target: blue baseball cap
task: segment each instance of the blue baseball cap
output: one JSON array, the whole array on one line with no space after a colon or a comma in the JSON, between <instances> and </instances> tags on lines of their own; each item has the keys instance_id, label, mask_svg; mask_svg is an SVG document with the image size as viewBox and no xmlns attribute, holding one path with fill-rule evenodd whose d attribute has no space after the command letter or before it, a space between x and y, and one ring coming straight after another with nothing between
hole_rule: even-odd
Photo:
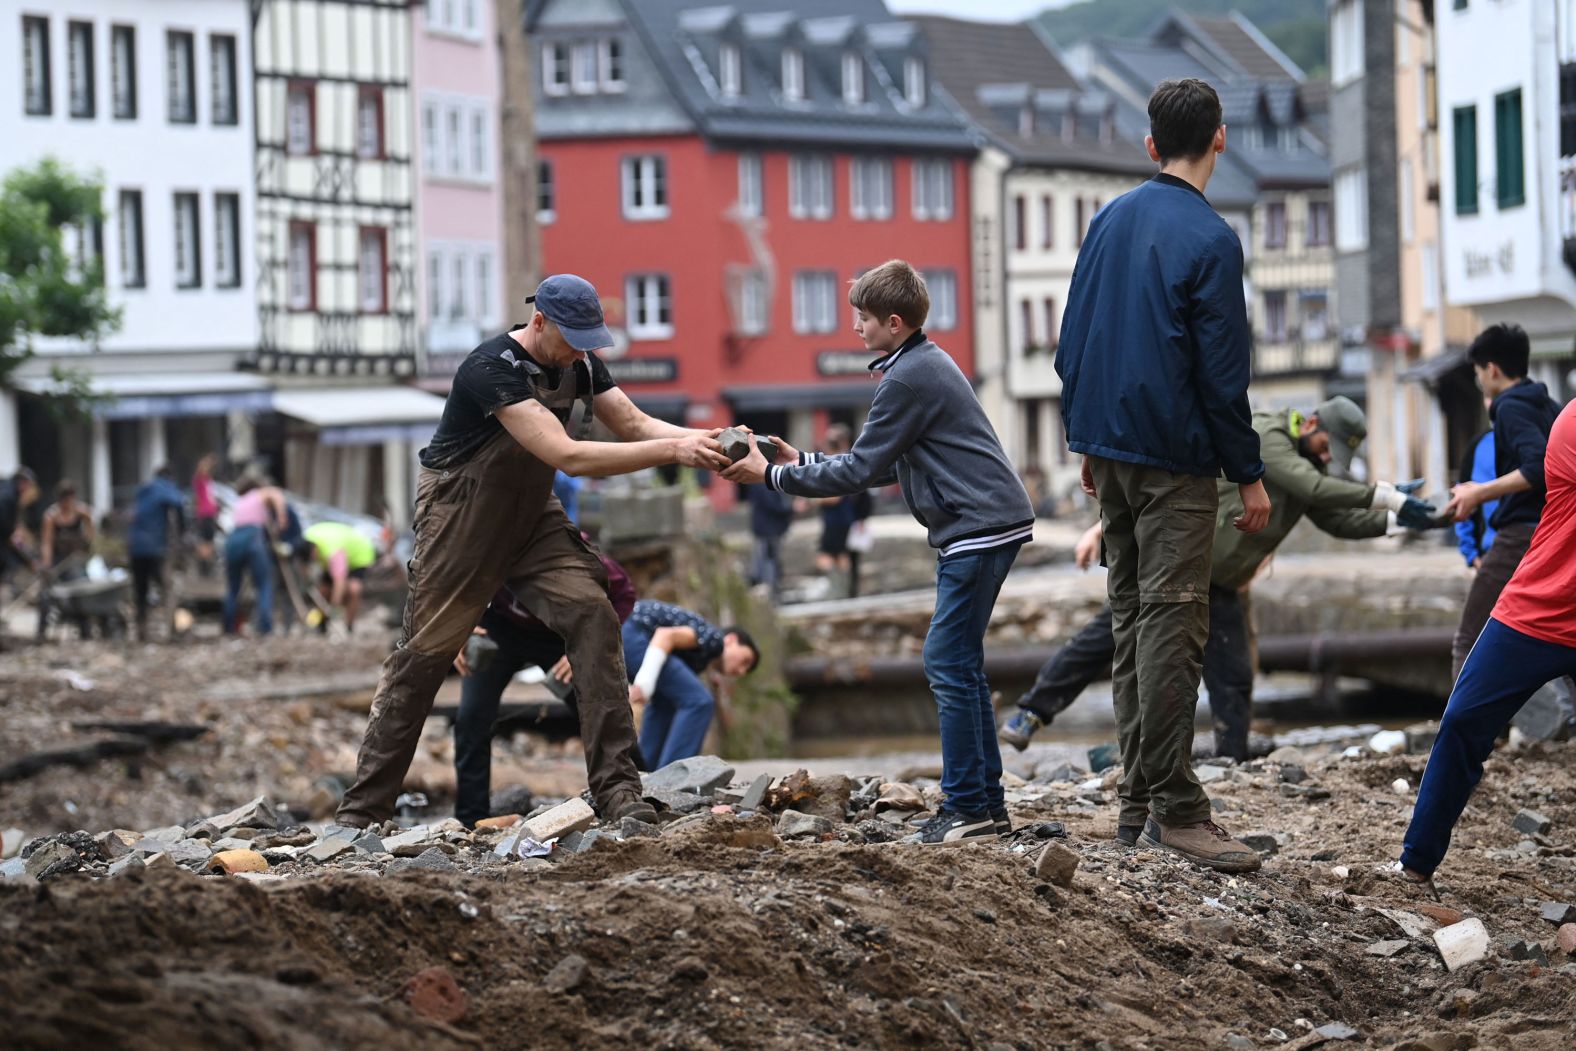
<instances>
[{"instance_id":1,"label":"blue baseball cap","mask_svg":"<svg viewBox=\"0 0 1576 1051\"><path fill-rule=\"evenodd\" d=\"M614 341L605 323L603 312L596 289L587 280L572 274L551 275L541 282L534 295L525 299L559 328L570 345L578 351L593 351L612 346Z\"/></svg>"}]
</instances>

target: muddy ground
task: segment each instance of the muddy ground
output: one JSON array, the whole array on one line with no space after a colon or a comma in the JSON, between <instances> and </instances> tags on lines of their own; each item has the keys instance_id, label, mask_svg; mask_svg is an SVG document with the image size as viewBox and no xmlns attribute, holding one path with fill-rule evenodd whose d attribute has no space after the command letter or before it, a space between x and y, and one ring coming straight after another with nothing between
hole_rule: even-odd
<instances>
[{"instance_id":1,"label":"muddy ground","mask_svg":"<svg viewBox=\"0 0 1576 1051\"><path fill-rule=\"evenodd\" d=\"M1036 879L1024 844L934 849L864 841L860 825L841 824L821 842L778 838L770 814L705 816L654 836L612 841L548 864L490 860L451 871L391 874L306 864L278 866L285 878L260 883L166 867L104 880L80 873L0 884L0 1002L8 1005L3 1045L30 1048L315 1047L726 1048L1186 1048L1319 1046L1314 1028L1340 1021L1358 1032L1345 1046L1566 1049L1576 1023L1576 964L1557 950L1542 902L1576 902L1576 746L1539 744L1494 757L1439 879L1445 905L1486 924L1494 948L1487 959L1447 973L1427 932L1408 937L1377 906L1416 912L1427 903L1372 873L1395 854L1425 757L1312 751L1228 770L1208 786L1228 829L1278 834L1281 844L1256 876L1205 873L1154 852L1113 847L1114 797L1107 784L1030 780L1012 790L1018 822L1061 821L1081 862L1069 888ZM239 684L284 688L303 677L364 674L381 656L381 644L278 640L267 645L179 649L42 651L0 657L1 764L42 747L93 735L77 722L152 719L210 725L205 736L0 784L0 826L43 832L184 823L265 793L293 808L308 806L321 778L343 771L365 717L341 696L238 701ZM415 1011L401 995L413 974L442 966L464 992L464 1014L447 1024ZM1540 840L1512 827L1521 809L1536 809L1552 823ZM513 757L560 777L564 761L524 751ZM87 691L54 674L68 669L93 680ZM1384 940L1405 943L1393 957L1370 954ZM1281 759L1301 765L1307 777L1289 782Z\"/></svg>"}]
</instances>

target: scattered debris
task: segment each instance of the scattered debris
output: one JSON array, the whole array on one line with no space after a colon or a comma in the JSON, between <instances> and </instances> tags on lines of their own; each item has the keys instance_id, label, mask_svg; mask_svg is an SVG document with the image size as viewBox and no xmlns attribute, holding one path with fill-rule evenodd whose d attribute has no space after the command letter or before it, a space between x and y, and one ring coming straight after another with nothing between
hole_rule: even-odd
<instances>
[{"instance_id":1,"label":"scattered debris","mask_svg":"<svg viewBox=\"0 0 1576 1051\"><path fill-rule=\"evenodd\" d=\"M1034 872L1037 877L1063 888L1070 888L1073 883L1073 878L1081 859L1077 852L1059 843L1049 842L1041 852L1035 864Z\"/></svg>"},{"instance_id":2,"label":"scattered debris","mask_svg":"<svg viewBox=\"0 0 1576 1051\"><path fill-rule=\"evenodd\" d=\"M1517 813L1512 823L1512 827L1516 830L1531 835L1546 835L1552 827L1552 821L1541 813L1527 808Z\"/></svg>"},{"instance_id":3,"label":"scattered debris","mask_svg":"<svg viewBox=\"0 0 1576 1051\"><path fill-rule=\"evenodd\" d=\"M1447 969L1452 972L1468 964L1477 962L1487 956L1489 948L1489 938L1482 921L1474 917L1449 926L1442 927L1433 933L1434 940Z\"/></svg>"},{"instance_id":4,"label":"scattered debris","mask_svg":"<svg viewBox=\"0 0 1576 1051\"><path fill-rule=\"evenodd\" d=\"M419 1015L430 1020L453 1025L464 1018L468 1007L466 994L450 972L445 967L429 967L412 975L401 991L401 998Z\"/></svg>"}]
</instances>

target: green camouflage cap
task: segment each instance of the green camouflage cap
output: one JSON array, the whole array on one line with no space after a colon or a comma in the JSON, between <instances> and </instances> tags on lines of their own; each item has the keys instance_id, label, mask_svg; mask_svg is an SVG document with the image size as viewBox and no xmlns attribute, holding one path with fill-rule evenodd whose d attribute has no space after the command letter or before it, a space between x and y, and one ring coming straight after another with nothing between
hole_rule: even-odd
<instances>
[{"instance_id":1,"label":"green camouflage cap","mask_svg":"<svg viewBox=\"0 0 1576 1051\"><path fill-rule=\"evenodd\" d=\"M1367 435L1366 418L1361 408L1346 396L1335 396L1320 404L1314 411L1318 418L1319 426L1328 433L1330 440L1329 449L1332 459L1344 472L1348 472L1355 452L1361 447Z\"/></svg>"}]
</instances>

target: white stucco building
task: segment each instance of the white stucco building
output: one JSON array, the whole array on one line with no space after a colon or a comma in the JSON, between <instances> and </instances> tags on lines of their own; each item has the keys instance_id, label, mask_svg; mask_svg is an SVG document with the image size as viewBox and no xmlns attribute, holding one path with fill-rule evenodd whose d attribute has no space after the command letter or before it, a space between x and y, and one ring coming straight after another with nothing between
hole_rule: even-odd
<instances>
[{"instance_id":1,"label":"white stucco building","mask_svg":"<svg viewBox=\"0 0 1576 1051\"><path fill-rule=\"evenodd\" d=\"M0 78L0 139L6 171L52 156L79 172L102 177L106 218L101 235L87 234L86 251L101 252L111 303L122 311L122 326L95 346L74 340L42 339L15 378L16 390L0 392L0 473L24 461L47 477L72 476L95 508L104 509L165 461L186 472L200 455L234 443L246 452L250 415L268 404L267 381L236 371L236 364L258 344L255 262L252 253L254 204L251 13L245 0L23 0L0 13L0 54L14 73ZM55 366L87 374L95 392L106 396L88 425L62 424L49 416L37 394L48 389Z\"/></svg>"}]
</instances>

